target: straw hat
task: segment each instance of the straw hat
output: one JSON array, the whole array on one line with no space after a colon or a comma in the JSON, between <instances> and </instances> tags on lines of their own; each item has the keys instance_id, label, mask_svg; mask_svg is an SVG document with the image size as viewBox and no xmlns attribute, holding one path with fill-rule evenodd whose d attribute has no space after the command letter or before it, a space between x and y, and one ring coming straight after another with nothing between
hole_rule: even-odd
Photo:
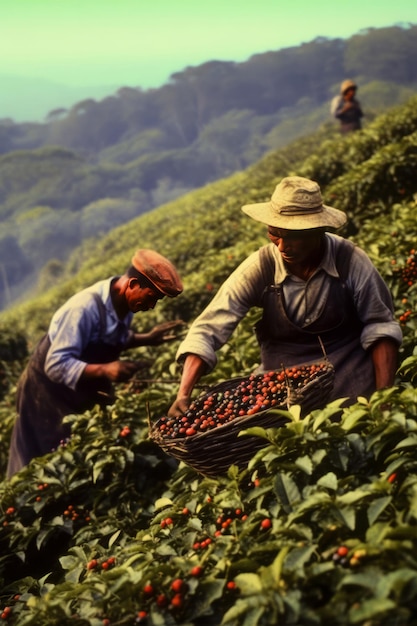
<instances>
[{"instance_id":1,"label":"straw hat","mask_svg":"<svg viewBox=\"0 0 417 626\"><path fill-rule=\"evenodd\" d=\"M354 81L353 81L350 79L346 79L341 83L340 92L343 95L347 90L352 89L357 90L357 86Z\"/></svg>"},{"instance_id":2,"label":"straw hat","mask_svg":"<svg viewBox=\"0 0 417 626\"><path fill-rule=\"evenodd\" d=\"M146 277L160 292L169 297L177 297L183 290L182 282L176 269L170 261L156 251L149 249L138 249L135 253L131 260L132 265L135 269Z\"/></svg>"},{"instance_id":3,"label":"straw hat","mask_svg":"<svg viewBox=\"0 0 417 626\"><path fill-rule=\"evenodd\" d=\"M297 176L291 176L283 179L276 187L269 202L244 205L242 211L257 221L264 223L270 226L291 230L301 230L325 227L335 229L339 228L347 222L347 215L342 211L323 204L321 192L318 184L311 180Z\"/></svg>"}]
</instances>

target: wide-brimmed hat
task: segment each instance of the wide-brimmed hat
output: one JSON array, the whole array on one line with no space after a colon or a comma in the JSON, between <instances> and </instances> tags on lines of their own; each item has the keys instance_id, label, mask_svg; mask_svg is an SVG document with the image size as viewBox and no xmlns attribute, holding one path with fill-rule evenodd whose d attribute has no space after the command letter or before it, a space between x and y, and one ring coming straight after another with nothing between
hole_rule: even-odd
<instances>
[{"instance_id":1,"label":"wide-brimmed hat","mask_svg":"<svg viewBox=\"0 0 417 626\"><path fill-rule=\"evenodd\" d=\"M319 228L325 228L338 229L346 223L347 217L343 211L323 204L320 188L316 182L299 176L291 176L283 179L276 187L270 201L242 206L242 211L254 219L270 226L291 230L301 230Z\"/></svg>"},{"instance_id":2,"label":"wide-brimmed hat","mask_svg":"<svg viewBox=\"0 0 417 626\"><path fill-rule=\"evenodd\" d=\"M346 79L341 83L340 92L342 95L347 91L350 89L354 89L355 91L357 90L357 86L355 82L354 81L350 79Z\"/></svg>"},{"instance_id":3,"label":"wide-brimmed hat","mask_svg":"<svg viewBox=\"0 0 417 626\"><path fill-rule=\"evenodd\" d=\"M166 258L154 250L148 249L138 249L135 253L131 260L132 265L135 269L146 277L160 292L169 297L175 297L183 291L183 285L180 277L174 265Z\"/></svg>"}]
</instances>

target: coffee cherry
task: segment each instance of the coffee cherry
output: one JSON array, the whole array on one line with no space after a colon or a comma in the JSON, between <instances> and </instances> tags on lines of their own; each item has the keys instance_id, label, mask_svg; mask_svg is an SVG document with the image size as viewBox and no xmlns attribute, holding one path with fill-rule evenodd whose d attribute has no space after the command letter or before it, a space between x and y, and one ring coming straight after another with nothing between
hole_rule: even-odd
<instances>
[{"instance_id":1,"label":"coffee cherry","mask_svg":"<svg viewBox=\"0 0 417 626\"><path fill-rule=\"evenodd\" d=\"M190 574L191 576L195 577L199 577L201 576L203 572L203 568L200 566L195 566L191 569Z\"/></svg>"},{"instance_id":2,"label":"coffee cherry","mask_svg":"<svg viewBox=\"0 0 417 626\"><path fill-rule=\"evenodd\" d=\"M162 417L157 424L160 434L164 437L171 439L189 437L212 430L238 417L253 415L270 407L284 405L287 399L288 386L298 389L327 372L328 366L325 362L288 368L283 371L271 371L257 375L253 374L230 389L223 392L210 393L193 401L184 415L179 418Z\"/></svg>"},{"instance_id":3,"label":"coffee cherry","mask_svg":"<svg viewBox=\"0 0 417 626\"><path fill-rule=\"evenodd\" d=\"M185 585L184 581L182 579L178 578L171 583L171 590L177 593L181 592L184 589Z\"/></svg>"},{"instance_id":4,"label":"coffee cherry","mask_svg":"<svg viewBox=\"0 0 417 626\"><path fill-rule=\"evenodd\" d=\"M260 525L262 530L267 530L271 528L272 524L271 520L268 518L266 518L262 520Z\"/></svg>"},{"instance_id":5,"label":"coffee cherry","mask_svg":"<svg viewBox=\"0 0 417 626\"><path fill-rule=\"evenodd\" d=\"M154 594L154 589L152 585L150 584L146 584L143 588L143 590L144 594L150 596Z\"/></svg>"},{"instance_id":6,"label":"coffee cherry","mask_svg":"<svg viewBox=\"0 0 417 626\"><path fill-rule=\"evenodd\" d=\"M183 596L179 593L178 593L174 595L171 600L171 606L175 608L179 608L182 607L183 603Z\"/></svg>"}]
</instances>

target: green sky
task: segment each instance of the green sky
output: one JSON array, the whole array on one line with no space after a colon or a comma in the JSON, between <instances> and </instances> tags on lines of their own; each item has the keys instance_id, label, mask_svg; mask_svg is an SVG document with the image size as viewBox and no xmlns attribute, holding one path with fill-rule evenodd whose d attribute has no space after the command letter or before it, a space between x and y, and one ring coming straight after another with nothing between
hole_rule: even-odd
<instances>
[{"instance_id":1,"label":"green sky","mask_svg":"<svg viewBox=\"0 0 417 626\"><path fill-rule=\"evenodd\" d=\"M417 23L417 0L395 0L391 2L368 0L350 0L346 3L338 4L325 0L87 0L0 0L0 74L5 74L41 78L71 85L104 84L123 84L146 87L162 85L173 72L213 59L244 61L253 54L295 45L321 36L346 38L366 27L381 27L403 22Z\"/></svg>"}]
</instances>

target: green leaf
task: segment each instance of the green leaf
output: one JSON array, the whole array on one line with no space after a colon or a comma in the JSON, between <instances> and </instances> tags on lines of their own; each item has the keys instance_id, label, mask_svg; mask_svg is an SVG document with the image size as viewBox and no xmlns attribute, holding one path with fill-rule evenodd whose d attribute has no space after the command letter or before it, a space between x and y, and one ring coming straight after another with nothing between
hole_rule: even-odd
<instances>
[{"instance_id":1,"label":"green leaf","mask_svg":"<svg viewBox=\"0 0 417 626\"><path fill-rule=\"evenodd\" d=\"M154 505L155 511L165 508L174 504L172 500L169 498L164 497L156 500Z\"/></svg>"},{"instance_id":2,"label":"green leaf","mask_svg":"<svg viewBox=\"0 0 417 626\"><path fill-rule=\"evenodd\" d=\"M116 542L122 533L122 531L120 530L118 530L111 536L108 543L108 547L111 548Z\"/></svg>"},{"instance_id":3,"label":"green leaf","mask_svg":"<svg viewBox=\"0 0 417 626\"><path fill-rule=\"evenodd\" d=\"M416 580L416 571L408 568L402 568L395 571L386 573L381 577L376 586L375 590L377 597L387 597L392 596L393 591L396 595L399 600L400 599L403 591L409 583Z\"/></svg>"},{"instance_id":4,"label":"green leaf","mask_svg":"<svg viewBox=\"0 0 417 626\"><path fill-rule=\"evenodd\" d=\"M306 456L302 456L304 457L298 457L295 462L295 465L302 470L308 475L311 475L313 470L313 464L310 457Z\"/></svg>"},{"instance_id":5,"label":"green leaf","mask_svg":"<svg viewBox=\"0 0 417 626\"><path fill-rule=\"evenodd\" d=\"M248 596L255 595L262 592L262 585L261 578L257 574L253 573L245 573L239 574L235 577L235 582L239 588L240 592L243 596Z\"/></svg>"},{"instance_id":6,"label":"green leaf","mask_svg":"<svg viewBox=\"0 0 417 626\"><path fill-rule=\"evenodd\" d=\"M338 514L342 520L350 530L354 530L356 521L356 516L355 511L353 507L343 507L337 510Z\"/></svg>"},{"instance_id":7,"label":"green leaf","mask_svg":"<svg viewBox=\"0 0 417 626\"><path fill-rule=\"evenodd\" d=\"M301 419L301 406L297 404L296 404L289 407L288 412L293 422L299 422Z\"/></svg>"},{"instance_id":8,"label":"green leaf","mask_svg":"<svg viewBox=\"0 0 417 626\"><path fill-rule=\"evenodd\" d=\"M278 584L281 578L283 564L285 560L289 550L289 546L285 546L285 547L281 549L279 553L272 563L268 568L276 585Z\"/></svg>"},{"instance_id":9,"label":"green leaf","mask_svg":"<svg viewBox=\"0 0 417 626\"><path fill-rule=\"evenodd\" d=\"M281 473L276 476L275 481L275 491L280 502L287 510L291 510L294 503L301 500L301 495L299 490L294 480L291 476L287 474Z\"/></svg>"},{"instance_id":10,"label":"green leaf","mask_svg":"<svg viewBox=\"0 0 417 626\"><path fill-rule=\"evenodd\" d=\"M373 525L380 515L386 508L390 504L392 500L391 496L386 496L376 500L372 502L368 509L367 513L369 525Z\"/></svg>"},{"instance_id":11,"label":"green leaf","mask_svg":"<svg viewBox=\"0 0 417 626\"><path fill-rule=\"evenodd\" d=\"M255 426L239 431L238 436L248 436L246 435L262 438L271 441L271 437L268 434L267 430L263 428L258 426Z\"/></svg>"},{"instance_id":12,"label":"green leaf","mask_svg":"<svg viewBox=\"0 0 417 626\"><path fill-rule=\"evenodd\" d=\"M348 431L354 428L357 424L363 417L368 416L368 411L359 407L346 415L345 415L340 425L344 430Z\"/></svg>"},{"instance_id":13,"label":"green leaf","mask_svg":"<svg viewBox=\"0 0 417 626\"><path fill-rule=\"evenodd\" d=\"M369 527L366 532L366 541L373 544L378 545L382 543L390 529L389 528L386 523L378 522Z\"/></svg>"},{"instance_id":14,"label":"green leaf","mask_svg":"<svg viewBox=\"0 0 417 626\"><path fill-rule=\"evenodd\" d=\"M369 497L369 491L364 490L360 489L355 490L346 492L347 493L339 495L337 498L338 503L343 504L351 504L359 501L365 498Z\"/></svg>"},{"instance_id":15,"label":"green leaf","mask_svg":"<svg viewBox=\"0 0 417 626\"><path fill-rule=\"evenodd\" d=\"M317 482L317 485L331 490L336 491L338 487L338 481L336 476L333 472L329 472L319 478Z\"/></svg>"},{"instance_id":16,"label":"green leaf","mask_svg":"<svg viewBox=\"0 0 417 626\"><path fill-rule=\"evenodd\" d=\"M310 558L315 551L315 546L305 546L303 547L298 547L292 550L287 557L285 561L285 566L287 570L293 571L301 569Z\"/></svg>"},{"instance_id":17,"label":"green leaf","mask_svg":"<svg viewBox=\"0 0 417 626\"><path fill-rule=\"evenodd\" d=\"M193 529L199 531L202 529L202 521L198 518L194 517L188 521L188 527Z\"/></svg>"},{"instance_id":18,"label":"green leaf","mask_svg":"<svg viewBox=\"0 0 417 626\"><path fill-rule=\"evenodd\" d=\"M226 611L221 622L220 626L237 626L235 625L241 623L240 617L248 613L250 606L249 602L245 599L240 599L240 597L230 609Z\"/></svg>"},{"instance_id":19,"label":"green leaf","mask_svg":"<svg viewBox=\"0 0 417 626\"><path fill-rule=\"evenodd\" d=\"M163 543L158 546L157 546L155 550L159 555L166 556L175 556L177 553L174 548L172 548L169 544L165 543Z\"/></svg>"},{"instance_id":20,"label":"green leaf","mask_svg":"<svg viewBox=\"0 0 417 626\"><path fill-rule=\"evenodd\" d=\"M417 435L412 434L401 441L393 448L396 450L408 447L417 447Z\"/></svg>"},{"instance_id":21,"label":"green leaf","mask_svg":"<svg viewBox=\"0 0 417 626\"><path fill-rule=\"evenodd\" d=\"M373 569L368 572L363 572L349 573L342 578L337 588L350 587L355 586L374 591L377 583L381 574L379 570Z\"/></svg>"},{"instance_id":22,"label":"green leaf","mask_svg":"<svg viewBox=\"0 0 417 626\"><path fill-rule=\"evenodd\" d=\"M363 623L368 620L378 617L381 617L383 613L395 610L396 608L396 603L388 599L373 598L368 600L363 601L358 608L352 608L349 612L349 619L350 623L355 624Z\"/></svg>"},{"instance_id":23,"label":"green leaf","mask_svg":"<svg viewBox=\"0 0 417 626\"><path fill-rule=\"evenodd\" d=\"M265 612L268 611L268 607L263 606L257 607L249 608L247 613L245 616L244 620L241 624L241 626L256 626L259 622Z\"/></svg>"},{"instance_id":24,"label":"green leaf","mask_svg":"<svg viewBox=\"0 0 417 626\"><path fill-rule=\"evenodd\" d=\"M312 411L311 415L314 419L312 426L312 432L317 432L323 424L335 415L340 414L340 407L342 403L346 400L346 398L342 398L334 401L330 403L322 409Z\"/></svg>"},{"instance_id":25,"label":"green leaf","mask_svg":"<svg viewBox=\"0 0 417 626\"><path fill-rule=\"evenodd\" d=\"M206 579L201 581L198 588L198 593L195 598L195 610L196 614L203 615L210 612L211 607L215 601L222 597L224 590L224 580L220 579Z\"/></svg>"}]
</instances>

